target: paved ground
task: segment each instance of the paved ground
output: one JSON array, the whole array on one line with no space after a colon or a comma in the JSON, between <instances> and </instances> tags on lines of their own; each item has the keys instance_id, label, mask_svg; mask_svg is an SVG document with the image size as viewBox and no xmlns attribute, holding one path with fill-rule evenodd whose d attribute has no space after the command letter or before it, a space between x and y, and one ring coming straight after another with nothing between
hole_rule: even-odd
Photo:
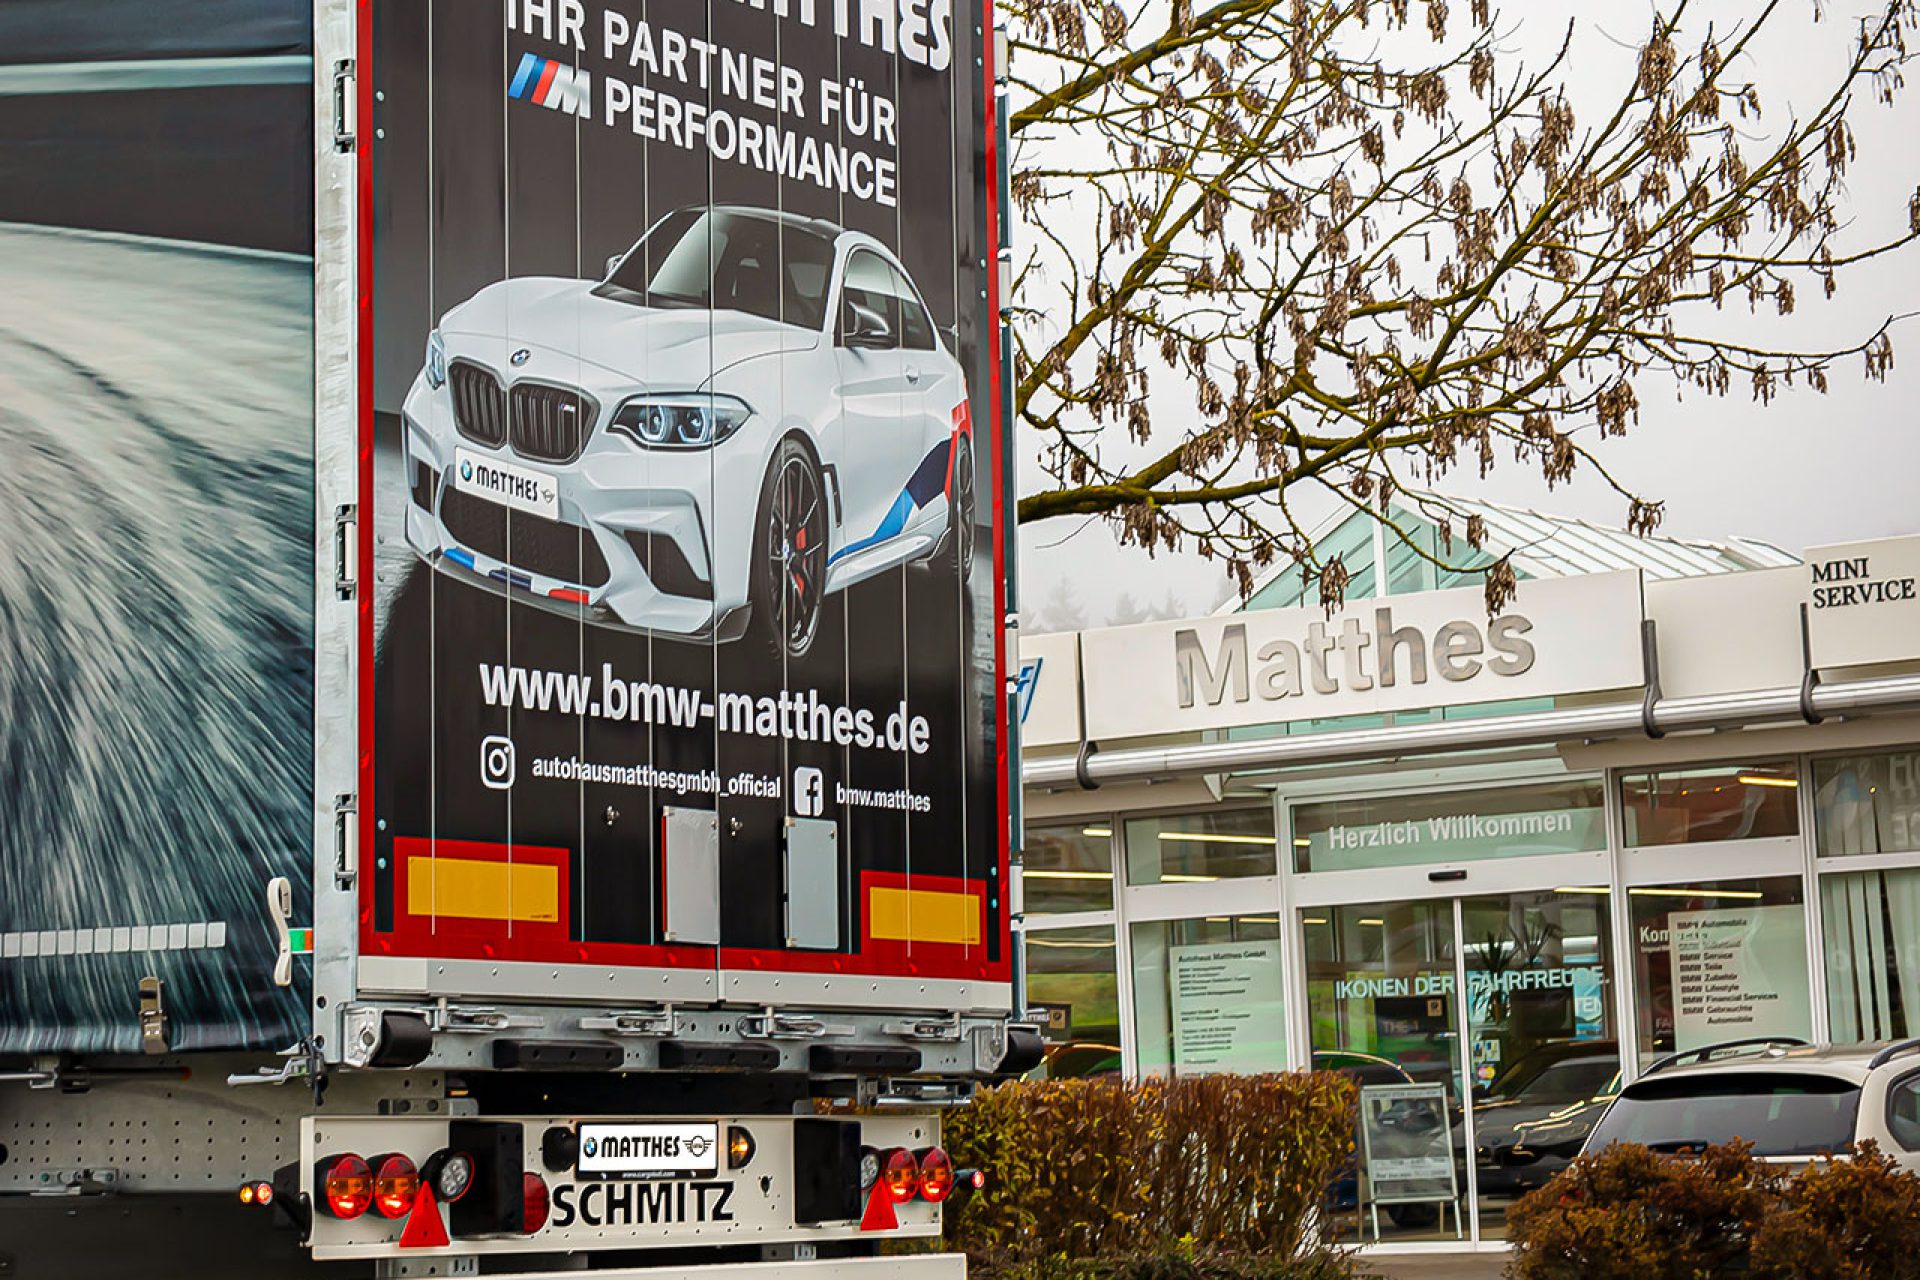
<instances>
[{"instance_id":1,"label":"paved ground","mask_svg":"<svg viewBox=\"0 0 1920 1280\"><path fill-rule=\"evenodd\" d=\"M1498 1280L1507 1259L1506 1253L1462 1253L1458 1254L1380 1255L1365 1256L1361 1261L1361 1270L1391 1280Z\"/></svg>"}]
</instances>

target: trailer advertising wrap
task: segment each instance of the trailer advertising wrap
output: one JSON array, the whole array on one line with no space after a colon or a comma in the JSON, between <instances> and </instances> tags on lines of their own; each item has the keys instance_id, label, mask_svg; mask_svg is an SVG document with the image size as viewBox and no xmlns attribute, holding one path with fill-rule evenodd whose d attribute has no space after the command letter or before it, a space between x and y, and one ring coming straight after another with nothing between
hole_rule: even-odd
<instances>
[{"instance_id":1,"label":"trailer advertising wrap","mask_svg":"<svg viewBox=\"0 0 1920 1280\"><path fill-rule=\"evenodd\" d=\"M54 0L20 0L0 7L0 744L0 1054L113 1053L286 1047L309 1029L306 959L289 958L286 987L273 981L281 946L266 892L273 877L289 879L292 919L310 919L313 662L313 245L311 5L305 0L102 0L79 7ZM143 1035L141 984L153 982Z\"/></svg>"},{"instance_id":2,"label":"trailer advertising wrap","mask_svg":"<svg viewBox=\"0 0 1920 1280\"><path fill-rule=\"evenodd\" d=\"M362 52L364 541L375 580L363 599L362 977L367 959L417 957L706 975L791 973L1005 983L1008 971L1001 757L999 441L987 72L979 12L945 0L375 0Z\"/></svg>"}]
</instances>

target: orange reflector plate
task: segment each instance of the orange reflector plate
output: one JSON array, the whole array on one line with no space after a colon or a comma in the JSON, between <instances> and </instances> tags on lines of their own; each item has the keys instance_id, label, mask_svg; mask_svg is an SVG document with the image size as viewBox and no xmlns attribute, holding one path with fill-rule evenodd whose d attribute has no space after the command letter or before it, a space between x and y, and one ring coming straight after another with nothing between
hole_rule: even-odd
<instances>
[{"instance_id":1,"label":"orange reflector plate","mask_svg":"<svg viewBox=\"0 0 1920 1280\"><path fill-rule=\"evenodd\" d=\"M407 907L412 914L503 921L556 922L560 919L559 874L555 866L532 862L500 862L439 856L410 858L407 863Z\"/></svg>"},{"instance_id":2,"label":"orange reflector plate","mask_svg":"<svg viewBox=\"0 0 1920 1280\"><path fill-rule=\"evenodd\" d=\"M983 941L983 903L975 893L888 887L876 885L869 888L867 931L871 938L881 940L977 945Z\"/></svg>"}]
</instances>

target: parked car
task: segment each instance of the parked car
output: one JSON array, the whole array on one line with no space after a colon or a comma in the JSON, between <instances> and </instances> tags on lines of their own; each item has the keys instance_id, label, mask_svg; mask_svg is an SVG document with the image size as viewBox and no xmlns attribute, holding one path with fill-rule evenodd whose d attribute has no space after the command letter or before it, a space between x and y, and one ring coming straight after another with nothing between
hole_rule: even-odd
<instances>
[{"instance_id":1,"label":"parked car","mask_svg":"<svg viewBox=\"0 0 1920 1280\"><path fill-rule=\"evenodd\" d=\"M687 637L735 638L756 624L777 650L798 658L810 648L826 596L892 567L944 557L964 578L972 562L974 485L967 389L960 365L897 257L873 237L818 220L755 207L701 207L669 213L612 262L604 280L528 277L490 283L441 318L404 405L408 544L434 567L535 603L628 627Z\"/></svg>"},{"instance_id":2,"label":"parked car","mask_svg":"<svg viewBox=\"0 0 1920 1280\"><path fill-rule=\"evenodd\" d=\"M1620 1089L1620 1060L1617 1042L1609 1040L1555 1042L1537 1047L1515 1059L1474 1101L1474 1122L1478 1184L1482 1193L1517 1195L1542 1184L1579 1153L1589 1132Z\"/></svg>"},{"instance_id":3,"label":"parked car","mask_svg":"<svg viewBox=\"0 0 1920 1280\"><path fill-rule=\"evenodd\" d=\"M1739 1138L1753 1143L1757 1156L1786 1163L1806 1163L1869 1138L1904 1168L1920 1173L1920 1039L1890 1043L1814 1046L1776 1040L1729 1042L1659 1059L1613 1100L1586 1140L1583 1150L1598 1151L1616 1142L1637 1143L1659 1152L1684 1154Z\"/></svg>"}]
</instances>

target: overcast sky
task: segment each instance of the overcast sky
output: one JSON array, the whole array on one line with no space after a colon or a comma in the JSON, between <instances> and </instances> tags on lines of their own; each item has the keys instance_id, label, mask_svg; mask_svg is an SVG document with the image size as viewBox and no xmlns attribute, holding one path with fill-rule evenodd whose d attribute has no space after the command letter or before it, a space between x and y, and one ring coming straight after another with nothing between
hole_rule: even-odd
<instances>
[{"instance_id":1,"label":"overcast sky","mask_svg":"<svg viewBox=\"0 0 1920 1280\"><path fill-rule=\"evenodd\" d=\"M1640 422L1627 439L1606 441L1602 457L1623 483L1667 504L1663 532L1709 539L1737 535L1766 539L1793 552L1828 542L1920 531L1920 319L1895 327L1895 367L1885 383L1865 383L1857 356L1836 366L1828 395L1795 387L1763 409L1740 387L1722 400L1691 393L1682 401L1643 377ZM1103 523L1073 518L1021 529L1020 593L1028 620L1050 598L1069 591L1082 603L1089 625L1104 624L1124 591L1142 605L1177 599L1189 614L1211 609L1229 590L1217 566L1186 554L1149 559L1136 548L1118 549ZM1856 343L1889 315L1920 310L1920 246L1842 274L1838 296L1825 301L1815 285L1800 283L1794 317L1728 318L1741 336L1817 349ZM1920 85L1913 86L1892 109L1863 102L1853 113L1860 155L1850 174L1843 245L1861 245L1901 230L1920 174ZM1557 41L1570 18L1575 23L1574 70L1567 76L1577 104L1585 91L1612 93L1630 68L1650 10L1634 3L1570 5L1557 0L1507 4L1508 45L1516 59ZM1784 116L1784 99L1830 91L1856 29L1850 15L1871 7L1852 0L1829 4L1825 21L1787 25L1747 59L1746 77L1760 82L1772 122ZM1482 482L1470 467L1449 477L1444 490L1617 526L1624 522L1626 504L1591 475L1549 492L1539 475L1509 458ZM1023 492L1040 486L1042 475L1024 459ZM1707 7L1729 15L1732 0Z\"/></svg>"}]
</instances>

